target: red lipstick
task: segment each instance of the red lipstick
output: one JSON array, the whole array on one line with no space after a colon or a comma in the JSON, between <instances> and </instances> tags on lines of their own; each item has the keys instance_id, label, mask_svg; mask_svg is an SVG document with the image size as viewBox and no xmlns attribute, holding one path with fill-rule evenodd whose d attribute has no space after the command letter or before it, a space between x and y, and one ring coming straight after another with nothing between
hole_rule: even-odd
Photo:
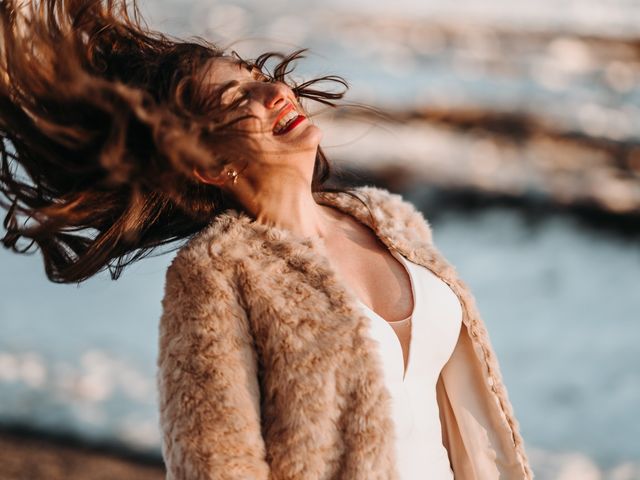
<instances>
[{"instance_id":1,"label":"red lipstick","mask_svg":"<svg viewBox=\"0 0 640 480\"><path fill-rule=\"evenodd\" d=\"M273 135L283 135L287 133L297 126L299 124L307 118L303 115L298 115L298 117L294 120L282 131Z\"/></svg>"}]
</instances>

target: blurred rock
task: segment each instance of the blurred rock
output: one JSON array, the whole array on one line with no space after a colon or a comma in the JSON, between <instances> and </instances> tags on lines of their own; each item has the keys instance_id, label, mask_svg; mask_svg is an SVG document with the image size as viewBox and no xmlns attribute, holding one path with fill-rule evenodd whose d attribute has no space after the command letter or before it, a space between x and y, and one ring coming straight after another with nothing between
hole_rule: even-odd
<instances>
[{"instance_id":1,"label":"blurred rock","mask_svg":"<svg viewBox=\"0 0 640 480\"><path fill-rule=\"evenodd\" d=\"M389 175L399 190L415 184L430 185L443 188L466 189L493 195L544 198L549 204L586 206L611 214L640 215L640 144L633 141L626 142L594 137L557 128L531 116L515 112L497 112L468 109L424 109L413 111L341 114L319 122L325 133L325 151L334 161L362 171L368 171L377 178ZM405 177L403 185L396 177Z\"/></svg>"}]
</instances>

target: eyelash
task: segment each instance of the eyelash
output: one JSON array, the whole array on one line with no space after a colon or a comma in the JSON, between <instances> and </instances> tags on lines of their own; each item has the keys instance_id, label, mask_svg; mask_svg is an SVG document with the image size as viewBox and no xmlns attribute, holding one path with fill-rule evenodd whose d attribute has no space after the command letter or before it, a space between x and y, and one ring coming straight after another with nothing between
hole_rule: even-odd
<instances>
[{"instance_id":1,"label":"eyelash","mask_svg":"<svg viewBox=\"0 0 640 480\"><path fill-rule=\"evenodd\" d=\"M254 80L263 83L271 83L275 81L275 79L267 76L262 76L262 74L261 73L261 78L257 79ZM240 89L235 92L233 92L233 101L237 100Z\"/></svg>"}]
</instances>

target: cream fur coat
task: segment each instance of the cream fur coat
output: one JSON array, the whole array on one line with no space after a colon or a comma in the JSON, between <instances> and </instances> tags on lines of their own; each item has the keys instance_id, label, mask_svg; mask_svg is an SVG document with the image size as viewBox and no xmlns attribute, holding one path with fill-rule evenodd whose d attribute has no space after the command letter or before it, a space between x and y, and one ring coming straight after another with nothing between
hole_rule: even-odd
<instances>
[{"instance_id":1,"label":"cream fur coat","mask_svg":"<svg viewBox=\"0 0 640 480\"><path fill-rule=\"evenodd\" d=\"M242 212L227 210L189 240L178 252L167 271L160 324L157 379L162 445L168 480L397 480L390 392L385 387L375 341L368 336L369 320L341 283L326 258L313 248L316 240L298 237L288 230L261 225ZM463 324L457 344L436 385L444 439L456 480L532 479L532 473L489 338L470 291L433 243L430 226L414 205L382 187L366 186L353 189L368 205L377 223L374 227L363 204L343 193L315 193L316 202L333 206L371 227L384 244L437 274L457 294L463 310Z\"/></svg>"}]
</instances>

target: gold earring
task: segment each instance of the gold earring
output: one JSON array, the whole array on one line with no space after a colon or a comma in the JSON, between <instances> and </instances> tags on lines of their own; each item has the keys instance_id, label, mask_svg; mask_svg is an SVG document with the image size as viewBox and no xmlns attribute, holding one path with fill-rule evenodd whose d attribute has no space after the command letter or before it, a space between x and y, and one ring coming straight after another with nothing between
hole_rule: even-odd
<instances>
[{"instance_id":1,"label":"gold earring","mask_svg":"<svg viewBox=\"0 0 640 480\"><path fill-rule=\"evenodd\" d=\"M237 171L232 169L233 170L228 171L227 174L230 177L232 177L232 183L235 185L237 181L238 176L238 172Z\"/></svg>"}]
</instances>

